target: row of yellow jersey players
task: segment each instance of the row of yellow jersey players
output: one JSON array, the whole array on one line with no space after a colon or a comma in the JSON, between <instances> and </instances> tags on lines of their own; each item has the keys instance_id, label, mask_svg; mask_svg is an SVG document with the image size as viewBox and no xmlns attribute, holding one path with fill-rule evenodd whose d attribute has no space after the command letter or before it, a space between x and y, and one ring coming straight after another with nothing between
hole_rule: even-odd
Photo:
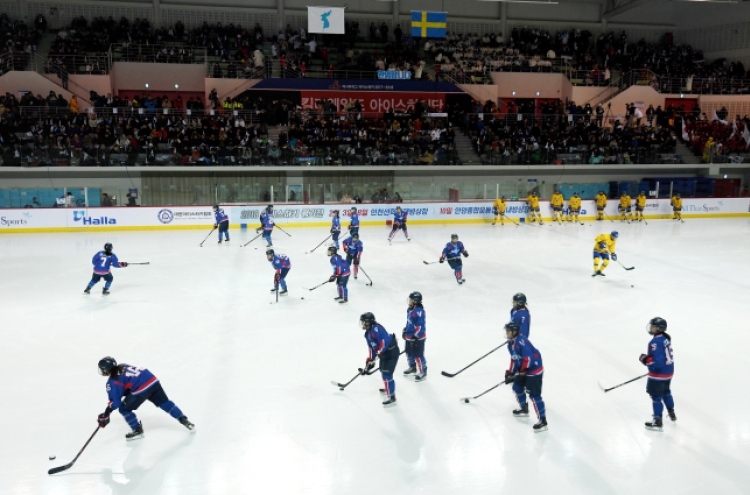
<instances>
[{"instance_id":1,"label":"row of yellow jersey players","mask_svg":"<svg viewBox=\"0 0 750 495\"><path fill-rule=\"evenodd\" d=\"M620 199L620 203L618 207L621 215L621 220L634 220L632 213L631 214L633 201L629 194L623 193ZM635 218L639 221L644 221L644 213L647 197L645 193L642 190L636 198L635 209L636 209Z\"/></svg>"}]
</instances>

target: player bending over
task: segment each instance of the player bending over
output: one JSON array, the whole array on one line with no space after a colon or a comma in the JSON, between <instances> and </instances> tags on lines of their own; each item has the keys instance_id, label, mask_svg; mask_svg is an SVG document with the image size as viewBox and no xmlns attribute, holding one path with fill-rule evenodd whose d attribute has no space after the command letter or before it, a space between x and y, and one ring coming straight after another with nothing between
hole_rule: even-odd
<instances>
[{"instance_id":1,"label":"player bending over","mask_svg":"<svg viewBox=\"0 0 750 495\"><path fill-rule=\"evenodd\" d=\"M615 247L616 241L619 236L618 231L614 231L609 234L602 234L596 237L593 255L594 271L594 276L597 275L604 276L603 270L605 270L609 263L610 256L613 261L617 261L617 256L615 253ZM600 270L599 266L599 260L603 262Z\"/></svg>"},{"instance_id":2,"label":"player bending over","mask_svg":"<svg viewBox=\"0 0 750 495\"><path fill-rule=\"evenodd\" d=\"M281 290L280 295L288 295L287 285L285 279L291 267L290 259L285 255L282 254L276 255L274 250L269 247L266 251L267 260L271 263L275 271L274 280L274 288L270 290L273 292L279 290L279 284L282 290Z\"/></svg>"},{"instance_id":3,"label":"player bending over","mask_svg":"<svg viewBox=\"0 0 750 495\"><path fill-rule=\"evenodd\" d=\"M113 357L105 357L99 361L98 366L100 375L108 377L106 386L109 402L105 412L98 416L99 427L104 428L110 423L110 413L118 409L132 430L124 437L129 441L143 438L144 434L142 423L138 419L134 412L147 400L166 412L188 429L192 431L196 428L175 404L169 400L158 379L147 369L125 364L118 364Z\"/></svg>"},{"instance_id":4,"label":"player bending over","mask_svg":"<svg viewBox=\"0 0 750 495\"><path fill-rule=\"evenodd\" d=\"M526 199L526 205L528 206L532 224L535 220L535 215L538 217L540 224L543 224L541 214L540 215L539 199L536 192L531 192Z\"/></svg>"},{"instance_id":5,"label":"player bending over","mask_svg":"<svg viewBox=\"0 0 750 495\"><path fill-rule=\"evenodd\" d=\"M348 290L347 286L349 277L351 272L349 264L341 256L337 254L337 248L333 246L328 248L327 253L330 258L330 263L333 268L333 274L329 277L329 282L337 282L337 292L338 296L334 299L341 303L348 303Z\"/></svg>"}]
</instances>

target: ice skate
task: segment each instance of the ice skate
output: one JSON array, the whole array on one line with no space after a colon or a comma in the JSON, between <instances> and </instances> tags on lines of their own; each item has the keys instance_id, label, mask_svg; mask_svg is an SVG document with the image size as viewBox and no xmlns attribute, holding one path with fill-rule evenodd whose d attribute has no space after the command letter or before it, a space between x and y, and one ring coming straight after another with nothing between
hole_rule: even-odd
<instances>
[{"instance_id":1,"label":"ice skate","mask_svg":"<svg viewBox=\"0 0 750 495\"><path fill-rule=\"evenodd\" d=\"M280 295L284 296L288 295L288 290L285 289L279 292Z\"/></svg>"},{"instance_id":2,"label":"ice skate","mask_svg":"<svg viewBox=\"0 0 750 495\"><path fill-rule=\"evenodd\" d=\"M525 405L521 407L521 408L513 410L512 413L515 417L527 417L529 416L529 412L528 405Z\"/></svg>"},{"instance_id":3,"label":"ice skate","mask_svg":"<svg viewBox=\"0 0 750 495\"><path fill-rule=\"evenodd\" d=\"M663 431L663 425L662 418L660 418L654 417L652 421L648 422L645 423L645 425L646 429L654 431Z\"/></svg>"},{"instance_id":4,"label":"ice skate","mask_svg":"<svg viewBox=\"0 0 750 495\"><path fill-rule=\"evenodd\" d=\"M543 432L548 430L548 425L546 419L547 418L542 418L538 423L533 426L534 433L538 433Z\"/></svg>"},{"instance_id":5,"label":"ice skate","mask_svg":"<svg viewBox=\"0 0 750 495\"><path fill-rule=\"evenodd\" d=\"M674 409L668 409L668 415L671 421L676 421L677 419Z\"/></svg>"},{"instance_id":6,"label":"ice skate","mask_svg":"<svg viewBox=\"0 0 750 495\"><path fill-rule=\"evenodd\" d=\"M382 403L385 408L392 407L396 405L397 401L395 395L391 396L387 399L387 400Z\"/></svg>"},{"instance_id":7,"label":"ice skate","mask_svg":"<svg viewBox=\"0 0 750 495\"><path fill-rule=\"evenodd\" d=\"M425 373L420 373L422 374L417 374L415 377L415 381L417 382L421 382L426 380L427 378L427 374Z\"/></svg>"},{"instance_id":8,"label":"ice skate","mask_svg":"<svg viewBox=\"0 0 750 495\"><path fill-rule=\"evenodd\" d=\"M125 437L127 441L131 441L143 438L144 437L144 433L142 425L142 423L139 423L139 426L135 429L129 433L125 435Z\"/></svg>"},{"instance_id":9,"label":"ice skate","mask_svg":"<svg viewBox=\"0 0 750 495\"><path fill-rule=\"evenodd\" d=\"M102 293L102 295L109 295L110 293L110 292L107 288L103 288Z\"/></svg>"},{"instance_id":10,"label":"ice skate","mask_svg":"<svg viewBox=\"0 0 750 495\"><path fill-rule=\"evenodd\" d=\"M348 298L343 298L338 301L340 305L341 304L348 303Z\"/></svg>"},{"instance_id":11,"label":"ice skate","mask_svg":"<svg viewBox=\"0 0 750 495\"><path fill-rule=\"evenodd\" d=\"M91 288L87 286L84 291L85 294L90 294Z\"/></svg>"},{"instance_id":12,"label":"ice skate","mask_svg":"<svg viewBox=\"0 0 750 495\"><path fill-rule=\"evenodd\" d=\"M404 375L408 375L415 374L416 372L416 368L415 366L411 366L403 372Z\"/></svg>"},{"instance_id":13,"label":"ice skate","mask_svg":"<svg viewBox=\"0 0 750 495\"><path fill-rule=\"evenodd\" d=\"M190 432L195 431L195 425L188 420L186 416L181 416L183 417L178 418L178 421L189 430L192 431Z\"/></svg>"}]
</instances>

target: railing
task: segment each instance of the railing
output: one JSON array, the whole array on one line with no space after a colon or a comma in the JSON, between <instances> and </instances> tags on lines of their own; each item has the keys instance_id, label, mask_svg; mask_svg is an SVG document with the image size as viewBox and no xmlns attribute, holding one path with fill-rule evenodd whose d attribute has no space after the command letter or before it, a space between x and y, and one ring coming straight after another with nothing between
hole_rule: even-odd
<instances>
[{"instance_id":1,"label":"railing","mask_svg":"<svg viewBox=\"0 0 750 495\"><path fill-rule=\"evenodd\" d=\"M119 61L128 62L167 63L182 64L208 64L208 56L207 49L203 47L193 46L181 46L158 44L129 44L122 43L110 45L110 50L113 62Z\"/></svg>"},{"instance_id":2,"label":"railing","mask_svg":"<svg viewBox=\"0 0 750 495\"><path fill-rule=\"evenodd\" d=\"M257 112L251 109L207 109L166 108L154 107L155 108L127 106L123 107L90 107L83 109L78 113L93 114L100 117L115 116L133 117L138 115L155 116L161 115L183 117L209 116L224 117L241 117L246 124L252 125L260 122ZM50 116L69 116L73 114L68 107L28 106L19 106L20 115L33 116L43 118Z\"/></svg>"},{"instance_id":3,"label":"railing","mask_svg":"<svg viewBox=\"0 0 750 495\"><path fill-rule=\"evenodd\" d=\"M60 70L64 70L70 74L91 74L100 75L110 73L111 69L109 55L56 55L50 54L44 64L42 69L44 73L50 73L59 74Z\"/></svg>"},{"instance_id":4,"label":"railing","mask_svg":"<svg viewBox=\"0 0 750 495\"><path fill-rule=\"evenodd\" d=\"M31 69L37 72L52 82L75 95L81 108L87 107L91 107L90 94L90 90L74 82L69 79L69 73L60 67L47 65L47 61L42 59L37 53L31 59ZM51 68L52 72L46 72L45 67Z\"/></svg>"}]
</instances>

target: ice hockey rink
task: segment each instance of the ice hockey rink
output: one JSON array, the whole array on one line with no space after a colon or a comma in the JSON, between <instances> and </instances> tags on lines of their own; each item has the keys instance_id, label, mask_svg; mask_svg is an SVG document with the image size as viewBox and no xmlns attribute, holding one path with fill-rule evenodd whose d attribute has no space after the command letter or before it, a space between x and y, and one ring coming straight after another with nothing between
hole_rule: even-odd
<instances>
[{"instance_id":1,"label":"ice hockey rink","mask_svg":"<svg viewBox=\"0 0 750 495\"><path fill-rule=\"evenodd\" d=\"M3 308L0 365L2 376L0 494L170 494L500 494L747 494L750 489L750 404L747 376L750 219L686 219L684 223L652 219L648 225L585 221L586 225L412 225L408 244L400 232L390 247L385 227L362 227L362 266L375 283L369 288L365 276L350 280L349 304L336 304L333 284L307 292L332 273L324 247L305 255L329 233L326 227L287 229L293 237L274 232L275 250L291 257L290 295L274 303L272 270L261 239L241 249L254 232L232 228L230 244L217 245L215 234L200 248L207 230L0 235L0 296ZM399 339L405 323L408 293L421 290L426 308L428 381L418 384L401 376L407 362L402 355L396 371L398 407L382 408L379 374L359 378L342 393L330 381L348 382L368 354L358 315L369 310ZM535 417L512 418L515 400L505 385L468 405L458 398L476 395L501 381L509 360L504 348L452 379L439 371L455 372L503 342L513 293L526 293L532 317L530 340L543 353L548 432L534 434ZM106 406L105 379L97 374L97 361L105 356L152 370L171 398L197 426L194 435L149 402L136 411L145 428L145 439L126 443L127 424L117 412L69 471L49 477L46 470L70 462L97 426L96 417ZM645 373L638 358L649 342L645 324L656 315L668 320L676 364L672 386L678 422L665 421L664 432L646 431L643 422L652 418L645 378L605 394L598 385L612 386ZM82 293L91 275L91 257L109 241L121 261L152 263L115 270L111 296L101 296L102 282L87 296ZM593 237L615 229L621 233L616 247L620 261L635 271L611 263L604 277L591 278ZM423 260L434 261L455 231L471 255L464 263L465 285L458 286L447 264L423 265Z\"/></svg>"}]
</instances>

